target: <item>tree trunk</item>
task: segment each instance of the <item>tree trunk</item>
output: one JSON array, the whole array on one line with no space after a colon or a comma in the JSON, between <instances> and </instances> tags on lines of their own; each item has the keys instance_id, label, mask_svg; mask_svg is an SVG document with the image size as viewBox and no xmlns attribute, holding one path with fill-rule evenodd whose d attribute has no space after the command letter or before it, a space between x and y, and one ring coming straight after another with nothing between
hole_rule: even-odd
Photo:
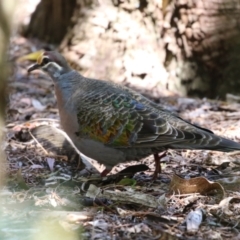
<instances>
[{"instance_id":1,"label":"tree trunk","mask_svg":"<svg viewBox=\"0 0 240 240\"><path fill-rule=\"evenodd\" d=\"M78 0L76 6L73 18L73 27L69 30L61 44L60 49L74 68L81 71L85 76L102 79L107 79L127 85L154 97L162 96L171 92L182 96L191 95L189 96L225 97L225 93L238 93L240 86L239 77L240 73L239 66L240 47L238 22L240 18L240 3L234 0L165 0L161 1L155 0L131 0L127 1L109 0ZM62 4L56 5L55 0L42 0L35 13L31 22L35 22L34 28L31 23L29 27L34 37L52 36L53 30L47 31L50 25L54 25L46 21L48 14L47 7L43 7L44 3L59 8ZM62 25L63 20L60 16L60 9L56 14L56 26ZM35 21L37 12L42 12L45 21ZM45 23L44 27L40 26Z\"/></svg>"},{"instance_id":2,"label":"tree trunk","mask_svg":"<svg viewBox=\"0 0 240 240\"><path fill-rule=\"evenodd\" d=\"M71 26L71 18L73 14L76 4L76 0L41 0L31 18L30 24L29 25L24 33L25 36L38 38L42 40L46 41L50 43L55 43L57 44L61 42L67 31L67 28Z\"/></svg>"},{"instance_id":3,"label":"tree trunk","mask_svg":"<svg viewBox=\"0 0 240 240\"><path fill-rule=\"evenodd\" d=\"M176 85L179 90L184 94L189 95L207 96L212 98L219 97L223 98L228 92L239 94L240 82L239 78L240 72L239 63L240 65L240 30L239 26L240 16L240 2L233 0L183 0L179 1L175 0L167 7L164 20L164 30L163 39L166 43L165 47L167 54L165 64L170 76L173 80L169 79L168 82Z\"/></svg>"},{"instance_id":4,"label":"tree trunk","mask_svg":"<svg viewBox=\"0 0 240 240\"><path fill-rule=\"evenodd\" d=\"M103 1L99 2L95 1L86 4L79 0L80 10L75 12L75 17L76 21L73 28L69 31L61 45L60 49L73 67L79 70L86 76L99 79L105 79L124 84L157 98L163 92L162 89L166 91L167 79L168 74L163 64L166 56L164 48L164 43L161 38L161 33L163 30L163 14L159 0L150 0L148 3L146 0L132 1L114 1Z\"/></svg>"}]
</instances>

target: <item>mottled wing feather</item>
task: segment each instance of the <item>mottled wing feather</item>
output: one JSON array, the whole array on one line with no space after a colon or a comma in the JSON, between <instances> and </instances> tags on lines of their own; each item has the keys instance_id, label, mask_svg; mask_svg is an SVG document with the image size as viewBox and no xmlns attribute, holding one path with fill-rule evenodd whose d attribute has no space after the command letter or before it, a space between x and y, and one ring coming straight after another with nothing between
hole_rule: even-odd
<instances>
[{"instance_id":1,"label":"mottled wing feather","mask_svg":"<svg viewBox=\"0 0 240 240\"><path fill-rule=\"evenodd\" d=\"M131 145L135 140L134 133L139 131L141 129L142 125L139 119L139 115L135 110L134 104L132 104L130 99L123 95L107 94L102 95L98 95L88 96L86 105L91 106L90 108L86 109L82 105L78 119L80 127L80 134L85 135L93 139L97 140L106 144L109 144L120 147L126 147Z\"/></svg>"},{"instance_id":2,"label":"mottled wing feather","mask_svg":"<svg viewBox=\"0 0 240 240\"><path fill-rule=\"evenodd\" d=\"M98 141L115 148L137 148L154 149L161 152L164 148L197 149L208 149L226 151L231 151L234 149L240 149L239 144L215 135L209 130L196 126L174 115L162 106L151 101L140 94L125 87L117 85L113 83L99 80L86 79L85 84L82 84L80 89L75 94L79 95L74 97L78 114L79 130L77 134L81 137L89 138Z\"/></svg>"},{"instance_id":3,"label":"mottled wing feather","mask_svg":"<svg viewBox=\"0 0 240 240\"><path fill-rule=\"evenodd\" d=\"M84 107L82 107L79 116L78 114L78 119L80 127L80 134L86 136L114 147L127 147L131 146L138 147L144 147L165 146L176 143L192 140L194 141L201 138L203 136L196 133L190 133L185 130L179 130L169 123L167 114L148 105L134 99L123 93L121 94L113 94L109 94L88 96L86 106L90 107L84 111ZM98 106L98 111L95 110ZM175 123L169 119L171 122Z\"/></svg>"}]
</instances>

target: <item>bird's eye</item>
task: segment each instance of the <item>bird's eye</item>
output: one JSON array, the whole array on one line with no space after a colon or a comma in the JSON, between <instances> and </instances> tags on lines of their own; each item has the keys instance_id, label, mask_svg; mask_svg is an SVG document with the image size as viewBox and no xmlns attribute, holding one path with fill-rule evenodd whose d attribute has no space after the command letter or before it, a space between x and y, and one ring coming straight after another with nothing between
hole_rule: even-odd
<instances>
[{"instance_id":1,"label":"bird's eye","mask_svg":"<svg viewBox=\"0 0 240 240\"><path fill-rule=\"evenodd\" d=\"M50 59L46 57L45 56L42 60L42 61L41 65L45 65L50 62Z\"/></svg>"}]
</instances>

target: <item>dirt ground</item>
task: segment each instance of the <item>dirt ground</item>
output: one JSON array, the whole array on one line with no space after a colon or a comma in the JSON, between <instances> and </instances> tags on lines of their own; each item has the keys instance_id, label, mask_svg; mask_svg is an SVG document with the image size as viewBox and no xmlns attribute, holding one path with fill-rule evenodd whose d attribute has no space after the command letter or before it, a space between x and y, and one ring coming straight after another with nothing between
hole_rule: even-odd
<instances>
[{"instance_id":1,"label":"dirt ground","mask_svg":"<svg viewBox=\"0 0 240 240\"><path fill-rule=\"evenodd\" d=\"M47 45L36 40L25 39L17 34L13 34L9 54L13 69L9 80L7 117L6 122L6 139L4 146L7 156L7 162L4 170L7 174L5 186L1 192L0 221L0 239L132 239L240 239L240 184L240 152L225 153L209 151L169 150L161 160L162 171L157 180L153 182L151 176L154 169L154 162L151 156L139 162L133 162L116 166L107 178L101 179L96 170L84 171L77 155L72 148L65 153L63 148L53 150L51 145L37 136L33 131L41 126L59 128L59 117L53 90L53 86L50 78L40 71L28 75L27 68L32 62L19 62L17 58L34 51L42 48ZM157 100L171 110L177 113L183 118L231 139L240 142L240 104L234 102L230 103L205 99L197 99L170 97L166 96ZM133 164L143 164L133 169L137 172L134 176L113 175ZM102 167L92 161L93 166L98 170ZM145 171L146 165L149 169Z\"/></svg>"}]
</instances>

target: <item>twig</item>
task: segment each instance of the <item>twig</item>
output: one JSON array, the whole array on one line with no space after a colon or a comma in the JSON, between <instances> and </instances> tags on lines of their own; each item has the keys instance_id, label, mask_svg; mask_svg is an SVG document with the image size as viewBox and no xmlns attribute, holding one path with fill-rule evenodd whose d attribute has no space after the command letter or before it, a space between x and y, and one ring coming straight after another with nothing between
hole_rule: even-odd
<instances>
[{"instance_id":1,"label":"twig","mask_svg":"<svg viewBox=\"0 0 240 240\"><path fill-rule=\"evenodd\" d=\"M30 135L41 149L43 150L46 155L50 155L49 154L45 148L44 150L44 148L39 142L32 134L29 130L28 131Z\"/></svg>"}]
</instances>

